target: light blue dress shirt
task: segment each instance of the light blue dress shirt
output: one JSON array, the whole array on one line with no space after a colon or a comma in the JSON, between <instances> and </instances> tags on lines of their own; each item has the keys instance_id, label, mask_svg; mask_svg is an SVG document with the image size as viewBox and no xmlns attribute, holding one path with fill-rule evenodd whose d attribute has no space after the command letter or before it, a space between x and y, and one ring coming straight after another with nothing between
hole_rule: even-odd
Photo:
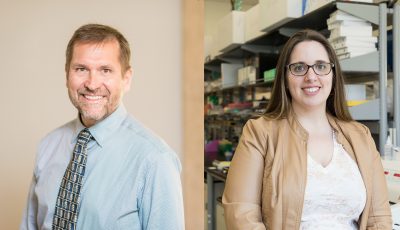
<instances>
[{"instance_id":1,"label":"light blue dress shirt","mask_svg":"<svg viewBox=\"0 0 400 230\"><path fill-rule=\"evenodd\" d=\"M81 194L80 210L77 225L77 230L124 229L146 229L175 230L184 229L183 206L180 176L181 167L178 157L166 144L129 115L122 104L118 109L104 120L88 129L91 133L95 140L89 142L87 164ZM23 218L20 229L51 229L56 200L62 178L70 160L79 133L84 127L78 118L49 133L40 143L26 209Z\"/></svg>"}]
</instances>

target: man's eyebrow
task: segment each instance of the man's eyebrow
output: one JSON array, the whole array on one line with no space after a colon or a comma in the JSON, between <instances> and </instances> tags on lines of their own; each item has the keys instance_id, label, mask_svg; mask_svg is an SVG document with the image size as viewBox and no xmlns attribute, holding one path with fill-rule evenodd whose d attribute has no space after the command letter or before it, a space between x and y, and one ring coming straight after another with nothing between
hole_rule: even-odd
<instances>
[{"instance_id":1,"label":"man's eyebrow","mask_svg":"<svg viewBox=\"0 0 400 230\"><path fill-rule=\"evenodd\" d=\"M78 63L74 63L71 65L73 68L82 67L86 68L87 66L83 64Z\"/></svg>"},{"instance_id":2,"label":"man's eyebrow","mask_svg":"<svg viewBox=\"0 0 400 230\"><path fill-rule=\"evenodd\" d=\"M105 69L106 68L111 69L114 67L112 65L104 64L106 65L102 65L101 64L100 69Z\"/></svg>"}]
</instances>

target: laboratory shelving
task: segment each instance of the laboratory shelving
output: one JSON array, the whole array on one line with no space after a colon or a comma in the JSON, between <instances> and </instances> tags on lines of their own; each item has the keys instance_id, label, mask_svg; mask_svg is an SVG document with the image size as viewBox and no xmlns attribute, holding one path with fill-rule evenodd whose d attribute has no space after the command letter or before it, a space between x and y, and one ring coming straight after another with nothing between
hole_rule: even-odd
<instances>
[{"instance_id":1,"label":"laboratory shelving","mask_svg":"<svg viewBox=\"0 0 400 230\"><path fill-rule=\"evenodd\" d=\"M291 35L297 31L306 28L317 30L328 37L330 32L327 28L326 20L333 11L341 10L366 20L374 24L374 29L378 29L378 50L374 52L352 58L341 60L341 66L345 76L346 83L379 82L379 97L361 105L351 107L350 111L354 119L361 121L369 127L372 133L379 136L379 151L383 153L389 127L393 127L397 132L394 145L400 146L400 44L400 7L399 3L392 5L387 3L391 1L382 1L378 4L374 4L339 1L330 3L299 18L291 19L280 25L266 28L261 36L257 37L242 44L232 44L222 50L222 54L206 61L204 66L205 80L214 71L220 71L221 63L242 63L245 59L257 56L263 57L265 61L269 62L270 67L275 67L280 50ZM215 191L216 181L224 183L226 175L208 169L204 172L207 176L207 208L208 230L216 229L216 202ZM225 96L236 93L251 93L254 100L254 92L261 88L270 92L273 82L256 81L243 85L205 91L204 98L214 95ZM205 127L211 125L213 130L223 129L223 131L228 133L234 130L229 130L224 126L227 122L235 130L250 117L246 116L223 114L221 115L205 115ZM387 32L388 24L392 24L393 48L393 66L388 73L388 63ZM393 117L388 117L387 98L387 87L388 75L393 81L393 104L394 110ZM238 137L235 133L234 137L236 142Z\"/></svg>"}]
</instances>

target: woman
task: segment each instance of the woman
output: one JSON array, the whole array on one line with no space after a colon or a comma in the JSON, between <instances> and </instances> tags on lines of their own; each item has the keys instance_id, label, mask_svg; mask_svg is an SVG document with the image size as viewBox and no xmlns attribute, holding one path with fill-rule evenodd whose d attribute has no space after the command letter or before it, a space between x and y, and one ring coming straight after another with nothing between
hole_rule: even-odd
<instances>
[{"instance_id":1,"label":"woman","mask_svg":"<svg viewBox=\"0 0 400 230\"><path fill-rule=\"evenodd\" d=\"M271 100L264 116L247 121L229 170L223 198L227 228L244 230L249 229L333 229L337 230L356 229L391 229L391 215L387 194L387 190L380 158L368 128L352 120L345 103L344 81L339 62L334 51L324 36L312 30L303 30L293 35L284 47L278 61L276 77Z\"/></svg>"}]
</instances>

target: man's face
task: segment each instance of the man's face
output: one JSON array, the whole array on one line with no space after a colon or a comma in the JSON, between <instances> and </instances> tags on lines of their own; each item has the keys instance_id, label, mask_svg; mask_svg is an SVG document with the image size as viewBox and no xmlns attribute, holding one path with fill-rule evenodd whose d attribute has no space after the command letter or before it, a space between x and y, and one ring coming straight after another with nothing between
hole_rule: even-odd
<instances>
[{"instance_id":1,"label":"man's face","mask_svg":"<svg viewBox=\"0 0 400 230\"><path fill-rule=\"evenodd\" d=\"M115 111L119 104L124 93L129 90L132 71L130 69L123 73L119 57L120 48L117 40L112 40L101 43L78 43L73 46L73 54L70 66L67 73L67 84L68 92L71 102L79 111L83 124L87 127L92 126L102 120Z\"/></svg>"}]
</instances>

